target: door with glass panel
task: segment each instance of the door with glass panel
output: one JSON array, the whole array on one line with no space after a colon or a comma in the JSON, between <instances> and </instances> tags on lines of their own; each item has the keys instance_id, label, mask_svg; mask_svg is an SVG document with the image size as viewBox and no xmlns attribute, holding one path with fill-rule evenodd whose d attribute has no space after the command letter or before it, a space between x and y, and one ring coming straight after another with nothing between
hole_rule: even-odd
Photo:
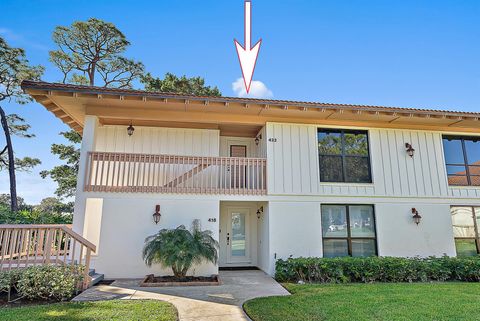
<instances>
[{"instance_id":1,"label":"door with glass panel","mask_svg":"<svg viewBox=\"0 0 480 321\"><path fill-rule=\"evenodd\" d=\"M232 187L237 188L241 188L245 187L246 177L246 166L239 160L233 162L233 164L229 166L230 176L230 183ZM236 145L232 144L229 145L230 151L229 150L230 157L243 158L247 157L247 145Z\"/></svg>"},{"instance_id":2,"label":"door with glass panel","mask_svg":"<svg viewBox=\"0 0 480 321\"><path fill-rule=\"evenodd\" d=\"M247 264L251 262L249 247L249 222L250 210L247 208L229 208L227 212L227 231L226 235L227 251L227 263L243 263Z\"/></svg>"}]
</instances>

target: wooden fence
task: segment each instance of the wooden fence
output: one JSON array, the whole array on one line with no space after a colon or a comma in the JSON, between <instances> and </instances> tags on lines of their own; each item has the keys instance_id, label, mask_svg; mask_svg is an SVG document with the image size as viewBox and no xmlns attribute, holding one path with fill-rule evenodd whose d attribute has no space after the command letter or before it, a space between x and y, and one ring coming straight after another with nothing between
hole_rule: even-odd
<instances>
[{"instance_id":1,"label":"wooden fence","mask_svg":"<svg viewBox=\"0 0 480 321\"><path fill-rule=\"evenodd\" d=\"M22 268L39 265L63 265L65 266L84 265L84 281L82 287L87 288L90 281L89 271L92 252L96 252L96 246L72 230L66 225L0 225L0 271Z\"/></svg>"}]
</instances>

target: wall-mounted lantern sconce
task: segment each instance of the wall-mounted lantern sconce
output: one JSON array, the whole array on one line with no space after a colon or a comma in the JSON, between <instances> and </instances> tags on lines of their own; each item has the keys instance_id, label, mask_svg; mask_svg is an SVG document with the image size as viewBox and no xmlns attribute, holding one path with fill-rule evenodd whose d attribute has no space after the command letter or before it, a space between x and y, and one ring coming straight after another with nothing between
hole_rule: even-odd
<instances>
[{"instance_id":1,"label":"wall-mounted lantern sconce","mask_svg":"<svg viewBox=\"0 0 480 321\"><path fill-rule=\"evenodd\" d=\"M135 130L135 129L132 124L132 122L130 122L130 124L127 128L127 132L128 136L132 136Z\"/></svg>"},{"instance_id":2,"label":"wall-mounted lantern sconce","mask_svg":"<svg viewBox=\"0 0 480 321\"><path fill-rule=\"evenodd\" d=\"M260 133L259 135L255 137L255 144L258 146L261 139L262 139L262 135Z\"/></svg>"},{"instance_id":3,"label":"wall-mounted lantern sconce","mask_svg":"<svg viewBox=\"0 0 480 321\"><path fill-rule=\"evenodd\" d=\"M412 208L412 211L414 223L418 225L420 223L422 216L420 215L419 214L417 210L415 209L417 208Z\"/></svg>"},{"instance_id":4,"label":"wall-mounted lantern sconce","mask_svg":"<svg viewBox=\"0 0 480 321\"><path fill-rule=\"evenodd\" d=\"M415 150L410 143L406 143L405 146L407 154L411 157L413 157L415 152Z\"/></svg>"},{"instance_id":5,"label":"wall-mounted lantern sconce","mask_svg":"<svg viewBox=\"0 0 480 321\"><path fill-rule=\"evenodd\" d=\"M262 215L264 211L263 206L259 208L256 213L257 214L257 218L260 219L261 215L261 213Z\"/></svg>"},{"instance_id":6,"label":"wall-mounted lantern sconce","mask_svg":"<svg viewBox=\"0 0 480 321\"><path fill-rule=\"evenodd\" d=\"M153 215L153 219L156 225L157 224L158 224L160 220L161 216L160 211L160 205L156 205L155 209L155 213Z\"/></svg>"}]
</instances>

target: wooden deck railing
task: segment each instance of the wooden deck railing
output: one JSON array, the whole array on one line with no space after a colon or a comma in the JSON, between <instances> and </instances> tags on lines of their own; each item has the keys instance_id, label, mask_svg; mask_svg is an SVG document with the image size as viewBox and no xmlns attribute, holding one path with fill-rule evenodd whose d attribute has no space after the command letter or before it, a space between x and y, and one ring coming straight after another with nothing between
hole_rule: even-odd
<instances>
[{"instance_id":1,"label":"wooden deck railing","mask_svg":"<svg viewBox=\"0 0 480 321\"><path fill-rule=\"evenodd\" d=\"M63 265L65 266L84 265L84 280L82 287L87 288L91 279L89 274L91 254L96 251L96 246L72 230L66 225L0 225L0 271L22 268L38 265Z\"/></svg>"},{"instance_id":2,"label":"wooden deck railing","mask_svg":"<svg viewBox=\"0 0 480 321\"><path fill-rule=\"evenodd\" d=\"M88 168L86 173L84 190L98 192L133 192L156 193L191 193L214 194L261 195L266 194L266 159L260 158L212 157L140 154L100 152L90 152L88 156Z\"/></svg>"}]
</instances>

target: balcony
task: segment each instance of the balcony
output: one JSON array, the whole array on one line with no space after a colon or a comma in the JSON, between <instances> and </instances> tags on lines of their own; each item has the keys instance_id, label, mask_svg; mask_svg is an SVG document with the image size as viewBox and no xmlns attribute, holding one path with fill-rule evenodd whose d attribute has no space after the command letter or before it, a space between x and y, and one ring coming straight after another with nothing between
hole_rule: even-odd
<instances>
[{"instance_id":1,"label":"balcony","mask_svg":"<svg viewBox=\"0 0 480 321\"><path fill-rule=\"evenodd\" d=\"M236 195L266 195L266 158L248 158L163 155L100 152L88 152L88 166L86 173L84 191L89 192L145 193L215 194Z\"/></svg>"}]
</instances>

